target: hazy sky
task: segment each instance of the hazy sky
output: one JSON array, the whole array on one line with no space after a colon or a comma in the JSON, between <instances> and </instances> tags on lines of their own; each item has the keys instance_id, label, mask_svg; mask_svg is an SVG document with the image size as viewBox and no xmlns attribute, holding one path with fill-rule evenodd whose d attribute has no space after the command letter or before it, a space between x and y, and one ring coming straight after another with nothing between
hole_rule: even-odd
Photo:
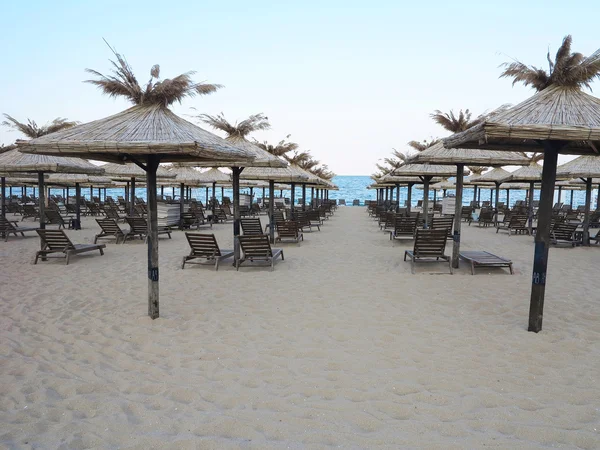
<instances>
[{"instance_id":1,"label":"hazy sky","mask_svg":"<svg viewBox=\"0 0 600 450\"><path fill-rule=\"evenodd\" d=\"M375 163L395 149L406 150L408 142L447 134L428 117L431 111L470 108L476 115L505 103L517 103L534 93L529 89L511 85L511 81L498 78L500 64L512 58L547 68L546 55L549 46L553 57L565 34L573 34L575 51L588 55L600 47L599 1L514 1L492 2L472 1L432 1L422 2L378 1L365 2L339 1L265 2L143 1L94 2L34 1L5 3L2 7L2 32L0 36L3 63L0 72L0 110L20 120L31 118L42 124L58 116L85 122L111 115L129 107L125 101L107 98L91 85L81 82L89 77L83 70L90 67L106 74L112 54L103 41L103 37L130 61L141 83L147 81L151 65L160 63L163 78L195 69L195 80L220 83L226 87L211 96L191 98L173 109L180 115L194 114L191 107L210 114L223 112L230 121L263 111L269 118L273 129L255 135L258 140L278 141L288 135L338 174L359 175L375 172ZM0 142L7 144L21 136L1 128Z\"/></svg>"}]
</instances>

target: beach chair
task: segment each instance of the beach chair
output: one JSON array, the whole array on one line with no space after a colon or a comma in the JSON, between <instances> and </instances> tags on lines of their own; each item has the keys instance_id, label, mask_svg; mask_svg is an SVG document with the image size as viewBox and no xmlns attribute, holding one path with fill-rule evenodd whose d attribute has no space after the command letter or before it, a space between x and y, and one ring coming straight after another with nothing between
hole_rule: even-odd
<instances>
[{"instance_id":1,"label":"beach chair","mask_svg":"<svg viewBox=\"0 0 600 450\"><path fill-rule=\"evenodd\" d=\"M185 234L191 250L190 254L183 257L182 266L180 267L184 270L186 263L192 264L209 265L214 264L215 270L218 270L219 263L223 260L234 256L234 250L221 250L218 245L214 234L204 234L200 233L186 232ZM201 259L204 262L189 262L197 259Z\"/></svg>"},{"instance_id":2,"label":"beach chair","mask_svg":"<svg viewBox=\"0 0 600 450\"><path fill-rule=\"evenodd\" d=\"M414 246L413 250L406 250L404 256L404 262L409 257L411 261L411 271L414 275L415 263L420 262L440 262L440 260L447 262L449 266L450 274L453 273L452 265L450 256L445 255L445 249L447 238L447 230L421 229L417 229L416 233Z\"/></svg>"},{"instance_id":3,"label":"beach chair","mask_svg":"<svg viewBox=\"0 0 600 450\"><path fill-rule=\"evenodd\" d=\"M346 206L346 200L344 199L340 199L339 202L340 207L342 205Z\"/></svg>"},{"instance_id":4,"label":"beach chair","mask_svg":"<svg viewBox=\"0 0 600 450\"><path fill-rule=\"evenodd\" d=\"M569 245L573 247L577 245L577 244L581 244L581 240L576 237L576 232L578 224L573 224L564 222L560 223L556 222L552 228L550 235L550 244L555 245L559 245L564 244Z\"/></svg>"},{"instance_id":5,"label":"beach chair","mask_svg":"<svg viewBox=\"0 0 600 450\"><path fill-rule=\"evenodd\" d=\"M236 270L239 270L240 265L247 260L251 262L258 261L266 261L270 264L272 272L274 269L274 262L277 257L281 256L281 259L284 260L283 250L279 249L271 248L268 235L242 236L244 235L238 237L242 253L242 257L236 261Z\"/></svg>"},{"instance_id":6,"label":"beach chair","mask_svg":"<svg viewBox=\"0 0 600 450\"><path fill-rule=\"evenodd\" d=\"M465 251L459 253L460 258L470 263L472 275L475 275L475 267L508 267L511 275L513 274L512 261L485 251Z\"/></svg>"},{"instance_id":7,"label":"beach chair","mask_svg":"<svg viewBox=\"0 0 600 450\"><path fill-rule=\"evenodd\" d=\"M148 237L148 224L146 218L138 217L126 217L126 220L130 227L129 234L133 237L138 236L146 242ZM158 227L158 235L165 234L171 239L171 231L172 231L170 227Z\"/></svg>"},{"instance_id":8,"label":"beach chair","mask_svg":"<svg viewBox=\"0 0 600 450\"><path fill-rule=\"evenodd\" d=\"M390 240L403 239L413 239L417 228L418 217L401 217L396 220L394 225L394 229L390 233Z\"/></svg>"},{"instance_id":9,"label":"beach chair","mask_svg":"<svg viewBox=\"0 0 600 450\"><path fill-rule=\"evenodd\" d=\"M50 253L62 253L66 261L66 265L68 265L71 254L72 255L95 250L99 250L100 254L104 254L103 249L106 247L105 244L73 244L66 235L62 229L57 230L39 229L37 231L42 241L42 250L37 251L36 254L34 263L35 265L40 257L45 260Z\"/></svg>"},{"instance_id":10,"label":"beach chair","mask_svg":"<svg viewBox=\"0 0 600 450\"><path fill-rule=\"evenodd\" d=\"M598 231L594 236L590 236L589 238L590 244L593 240L595 244L599 244L600 242L600 230L598 230Z\"/></svg>"},{"instance_id":11,"label":"beach chair","mask_svg":"<svg viewBox=\"0 0 600 450\"><path fill-rule=\"evenodd\" d=\"M0 216L0 236L4 236L4 241L7 242L10 234L14 234L16 237L20 233L24 237L24 232L36 231L38 227L19 227L16 221L10 221L4 217Z\"/></svg>"},{"instance_id":12,"label":"beach chair","mask_svg":"<svg viewBox=\"0 0 600 450\"><path fill-rule=\"evenodd\" d=\"M454 218L452 217L433 217L432 221L430 225L430 229L446 229L448 233L448 237L452 238L452 234Z\"/></svg>"},{"instance_id":13,"label":"beach chair","mask_svg":"<svg viewBox=\"0 0 600 450\"><path fill-rule=\"evenodd\" d=\"M321 219L320 214L318 210L311 210L306 213L307 218L310 222L311 226L316 226L319 231L320 231L320 226L324 223Z\"/></svg>"},{"instance_id":14,"label":"beach chair","mask_svg":"<svg viewBox=\"0 0 600 450\"><path fill-rule=\"evenodd\" d=\"M529 234L529 231L527 223L528 219L527 215L518 214L511 214L508 222L498 223L496 227L496 232L497 234L500 230L504 231L508 231L510 237L514 231L515 234L520 233L525 233Z\"/></svg>"},{"instance_id":15,"label":"beach chair","mask_svg":"<svg viewBox=\"0 0 600 450\"><path fill-rule=\"evenodd\" d=\"M358 199L354 199L352 205L353 206L360 206L360 200Z\"/></svg>"},{"instance_id":16,"label":"beach chair","mask_svg":"<svg viewBox=\"0 0 600 450\"><path fill-rule=\"evenodd\" d=\"M129 235L129 231L123 231L114 219L105 218L103 219L95 219L101 229L101 233L97 234L94 239L94 244L96 244L99 239L115 239L115 243L118 245L119 241L125 242Z\"/></svg>"},{"instance_id":17,"label":"beach chair","mask_svg":"<svg viewBox=\"0 0 600 450\"><path fill-rule=\"evenodd\" d=\"M299 229L303 232L307 231L312 232L312 224L310 220L306 211L297 211L295 214ZM319 232L320 230L320 224L317 224L316 226L318 230Z\"/></svg>"},{"instance_id":18,"label":"beach chair","mask_svg":"<svg viewBox=\"0 0 600 450\"><path fill-rule=\"evenodd\" d=\"M494 214L493 210L488 207L487 207L480 209L480 213L478 221L478 226L481 227L481 226L488 227L494 224Z\"/></svg>"},{"instance_id":19,"label":"beach chair","mask_svg":"<svg viewBox=\"0 0 600 450\"><path fill-rule=\"evenodd\" d=\"M291 241L299 244L301 239L303 241L303 234L301 230L300 230L296 221L285 221L283 222L278 222L276 227L277 233L276 242Z\"/></svg>"},{"instance_id":20,"label":"beach chair","mask_svg":"<svg viewBox=\"0 0 600 450\"><path fill-rule=\"evenodd\" d=\"M261 235L263 234L262 230L262 226L259 218L246 218L240 220L241 228L244 235Z\"/></svg>"},{"instance_id":21,"label":"beach chair","mask_svg":"<svg viewBox=\"0 0 600 450\"><path fill-rule=\"evenodd\" d=\"M67 225L64 219L60 214L58 211L50 209L44 211L44 213L46 220L46 224L54 225L58 225L58 229L67 227Z\"/></svg>"},{"instance_id":22,"label":"beach chair","mask_svg":"<svg viewBox=\"0 0 600 450\"><path fill-rule=\"evenodd\" d=\"M24 204L23 207L21 221L22 221L26 218L31 218L35 220L39 218L39 211L34 205L28 204Z\"/></svg>"},{"instance_id":23,"label":"beach chair","mask_svg":"<svg viewBox=\"0 0 600 450\"><path fill-rule=\"evenodd\" d=\"M473 219L472 216L473 211L473 207L467 206L462 206L461 209L461 220L466 221L470 225Z\"/></svg>"}]
</instances>

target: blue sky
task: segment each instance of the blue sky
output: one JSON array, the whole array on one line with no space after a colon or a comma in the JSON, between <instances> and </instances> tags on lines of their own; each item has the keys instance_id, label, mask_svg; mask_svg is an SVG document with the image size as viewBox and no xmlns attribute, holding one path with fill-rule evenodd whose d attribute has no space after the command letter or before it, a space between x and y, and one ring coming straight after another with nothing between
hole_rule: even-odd
<instances>
[{"instance_id":1,"label":"blue sky","mask_svg":"<svg viewBox=\"0 0 600 450\"><path fill-rule=\"evenodd\" d=\"M21 120L31 118L42 124L58 116L86 122L127 109L128 103L103 96L91 85L81 82L88 78L85 67L108 73L111 53L101 38L105 39L129 60L141 82L146 81L151 65L160 63L163 78L195 69L195 80L224 84L225 88L210 96L192 98L173 108L180 115L194 114L191 107L212 115L221 112L232 121L261 111L269 117L273 129L254 135L259 140L278 141L288 135L338 174L359 175L374 173L377 160L389 155L393 148L407 150L406 142L447 134L428 117L433 110L470 109L477 115L505 103L518 103L532 94L531 89L511 85L511 81L498 78L500 64L513 58L546 68L546 51L554 54L566 34L573 34L575 51L588 55L600 47L597 20L600 10L599 2L509 1L488 4L478 1L378 2L326 1L280 2L209 2L180 0L176 2L115 2L43 1L11 2L2 6L2 32L0 36L3 64L0 73L0 111ZM8 144L20 136L1 128L0 142Z\"/></svg>"}]
</instances>

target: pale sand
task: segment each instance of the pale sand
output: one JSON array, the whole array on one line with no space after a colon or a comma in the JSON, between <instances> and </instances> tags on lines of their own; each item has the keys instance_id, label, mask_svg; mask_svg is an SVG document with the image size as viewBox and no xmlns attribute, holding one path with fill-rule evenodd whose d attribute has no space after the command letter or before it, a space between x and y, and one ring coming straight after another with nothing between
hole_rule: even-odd
<instances>
[{"instance_id":1,"label":"pale sand","mask_svg":"<svg viewBox=\"0 0 600 450\"><path fill-rule=\"evenodd\" d=\"M1 279L0 300L0 448L322 448L338 446L344 448L599 448L600 368L600 283L597 273L600 248L551 249L543 333L526 332L533 247L531 237L496 235L493 230L464 226L463 248L494 251L515 261L516 276L503 270L483 271L472 277L465 265L452 277L443 264L422 266L414 276L401 256L413 243L391 243L361 208L342 208L319 232L308 233L300 246L285 244L285 261L277 263L275 271L249 267L237 272L226 262L217 273L209 267L178 268L188 247L182 232L160 241L161 318L152 322L146 315L146 248L141 241L117 246L109 243L104 257L94 254L73 258L69 267L58 261L30 265L39 241L34 236L0 242ZM75 243L90 242L98 227L92 219L84 220L85 230L67 232ZM231 246L231 224L213 228L222 247Z\"/></svg>"}]
</instances>

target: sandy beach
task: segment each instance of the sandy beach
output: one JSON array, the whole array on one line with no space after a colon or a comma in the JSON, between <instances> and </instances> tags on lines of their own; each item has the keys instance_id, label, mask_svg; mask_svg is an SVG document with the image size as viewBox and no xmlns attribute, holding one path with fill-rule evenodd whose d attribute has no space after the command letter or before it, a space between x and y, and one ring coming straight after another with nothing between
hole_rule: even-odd
<instances>
[{"instance_id":1,"label":"sandy beach","mask_svg":"<svg viewBox=\"0 0 600 450\"><path fill-rule=\"evenodd\" d=\"M543 331L538 334L526 332L534 239L463 224L463 248L490 251L514 260L515 276L502 269L483 270L473 277L465 264L451 276L445 264L422 264L412 276L409 263L402 260L404 250L412 248L412 242L391 242L361 207L341 207L319 232L307 233L302 244L284 244L285 261L279 261L274 270L244 266L238 272L227 262L216 272L210 267L190 266L180 270L181 258L190 251L182 231L160 240L161 317L154 322L147 317L146 246L139 240L122 245L108 244L103 257L96 253L73 257L68 267L61 259L31 265L40 240L33 234L0 242L0 448L60 449L107 448L157 449L302 448L600 448L600 281L592 269L600 258L599 248L551 248ZM93 218L84 218L82 231L66 231L74 243L90 243L99 229ZM222 248L232 247L231 223L212 228Z\"/></svg>"}]
</instances>

